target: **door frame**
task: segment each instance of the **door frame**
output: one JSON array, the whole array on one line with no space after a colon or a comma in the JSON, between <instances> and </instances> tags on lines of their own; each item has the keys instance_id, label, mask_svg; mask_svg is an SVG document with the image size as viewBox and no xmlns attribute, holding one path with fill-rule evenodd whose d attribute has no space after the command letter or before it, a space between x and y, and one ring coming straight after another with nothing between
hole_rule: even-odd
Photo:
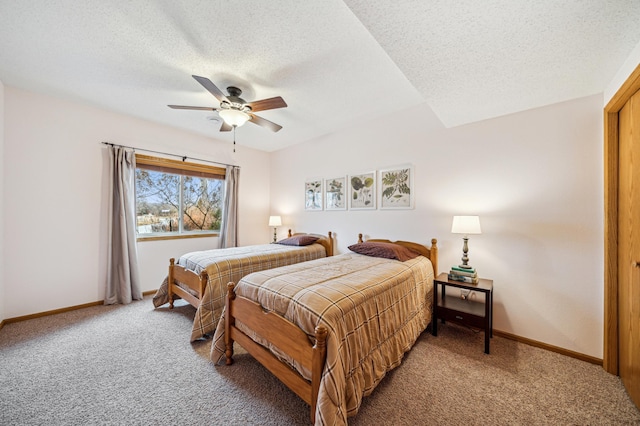
<instances>
[{"instance_id":1,"label":"door frame","mask_svg":"<svg viewBox=\"0 0 640 426\"><path fill-rule=\"evenodd\" d=\"M622 85L604 108L604 204L605 212L604 235L604 334L603 367L608 373L619 375L618 354L618 268L617 242L618 222L618 189L619 139L618 116L619 112L634 93L640 90L640 65L638 65L628 78Z\"/></svg>"}]
</instances>

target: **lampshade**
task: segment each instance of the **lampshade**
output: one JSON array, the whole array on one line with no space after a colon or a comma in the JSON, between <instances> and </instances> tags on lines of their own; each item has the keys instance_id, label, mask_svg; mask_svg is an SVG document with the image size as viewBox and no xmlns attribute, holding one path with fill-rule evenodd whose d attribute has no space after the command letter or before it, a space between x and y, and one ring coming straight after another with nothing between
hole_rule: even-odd
<instances>
[{"instance_id":1,"label":"lampshade","mask_svg":"<svg viewBox=\"0 0 640 426\"><path fill-rule=\"evenodd\" d=\"M269 219L269 226L275 227L280 226L282 225L281 218L280 216L270 216Z\"/></svg>"},{"instance_id":2,"label":"lampshade","mask_svg":"<svg viewBox=\"0 0 640 426\"><path fill-rule=\"evenodd\" d=\"M467 235L472 234L482 234L480 225L479 216L454 216L452 225L451 232L457 234L463 234Z\"/></svg>"},{"instance_id":3,"label":"lampshade","mask_svg":"<svg viewBox=\"0 0 640 426\"><path fill-rule=\"evenodd\" d=\"M218 113L228 125L239 127L241 126L249 120L250 116L246 113L242 111L235 109L223 109Z\"/></svg>"}]
</instances>

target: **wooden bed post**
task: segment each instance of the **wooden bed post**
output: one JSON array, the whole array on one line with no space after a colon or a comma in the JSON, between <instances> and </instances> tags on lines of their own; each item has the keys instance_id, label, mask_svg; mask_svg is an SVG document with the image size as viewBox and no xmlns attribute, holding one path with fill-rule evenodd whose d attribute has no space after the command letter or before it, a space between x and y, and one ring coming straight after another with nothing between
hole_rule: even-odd
<instances>
[{"instance_id":1,"label":"wooden bed post","mask_svg":"<svg viewBox=\"0 0 640 426\"><path fill-rule=\"evenodd\" d=\"M169 304L169 308L172 309L174 308L174 302L173 297L172 288L174 277L174 270L175 260L174 258L170 258L170 263L169 267L167 289Z\"/></svg>"},{"instance_id":2,"label":"wooden bed post","mask_svg":"<svg viewBox=\"0 0 640 426\"><path fill-rule=\"evenodd\" d=\"M433 238L431 240L430 255L430 259L433 267L434 273L434 277L437 277L438 273L438 254L437 239Z\"/></svg>"},{"instance_id":3,"label":"wooden bed post","mask_svg":"<svg viewBox=\"0 0 640 426\"><path fill-rule=\"evenodd\" d=\"M328 249L327 256L333 256L334 252L334 245L332 233L331 231L328 231L329 250Z\"/></svg>"},{"instance_id":4,"label":"wooden bed post","mask_svg":"<svg viewBox=\"0 0 640 426\"><path fill-rule=\"evenodd\" d=\"M315 329L315 336L316 342L313 347L312 366L311 400L310 411L311 423L315 425L315 413L316 409L320 383L326 359L326 339L328 332L324 326L317 326Z\"/></svg>"},{"instance_id":5,"label":"wooden bed post","mask_svg":"<svg viewBox=\"0 0 640 426\"><path fill-rule=\"evenodd\" d=\"M202 300L204 296L204 292L208 282L208 276L207 271L203 269L200 274L199 277L200 278L199 283L199 295L197 299Z\"/></svg>"},{"instance_id":6,"label":"wooden bed post","mask_svg":"<svg viewBox=\"0 0 640 426\"><path fill-rule=\"evenodd\" d=\"M232 314L231 309L231 303L235 298L235 293L234 289L235 285L232 281L227 284L228 291L227 292L227 297L225 303L225 347L226 365L231 365L233 362L233 340L231 336L231 330L235 325L235 320Z\"/></svg>"}]
</instances>

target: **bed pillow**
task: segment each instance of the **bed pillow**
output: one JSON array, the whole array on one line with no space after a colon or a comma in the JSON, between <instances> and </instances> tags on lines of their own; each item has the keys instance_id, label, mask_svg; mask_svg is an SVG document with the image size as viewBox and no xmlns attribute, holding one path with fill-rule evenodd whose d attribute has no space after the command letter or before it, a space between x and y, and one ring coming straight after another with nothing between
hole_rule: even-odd
<instances>
[{"instance_id":1,"label":"bed pillow","mask_svg":"<svg viewBox=\"0 0 640 426\"><path fill-rule=\"evenodd\" d=\"M316 242L320 237L309 235L298 235L289 238L278 241L277 244L287 245L294 246L304 246L312 244Z\"/></svg>"},{"instance_id":2,"label":"bed pillow","mask_svg":"<svg viewBox=\"0 0 640 426\"><path fill-rule=\"evenodd\" d=\"M392 259L396 259L403 262L417 257L420 255L406 247L396 244L383 242L365 242L352 245L347 248L353 252L369 256Z\"/></svg>"}]
</instances>

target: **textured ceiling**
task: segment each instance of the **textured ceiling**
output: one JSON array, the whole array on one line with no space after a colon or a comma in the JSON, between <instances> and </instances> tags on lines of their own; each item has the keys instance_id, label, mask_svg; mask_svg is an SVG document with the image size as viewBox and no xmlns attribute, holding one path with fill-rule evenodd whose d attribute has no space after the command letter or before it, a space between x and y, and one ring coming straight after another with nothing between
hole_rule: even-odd
<instances>
[{"instance_id":1,"label":"textured ceiling","mask_svg":"<svg viewBox=\"0 0 640 426\"><path fill-rule=\"evenodd\" d=\"M396 0L392 2L378 2L374 8L367 0L347 0L346 2L446 126L450 127L603 92L632 50L640 41L640 0L482 0L465 0L452 2L448 0Z\"/></svg>"},{"instance_id":2,"label":"textured ceiling","mask_svg":"<svg viewBox=\"0 0 640 426\"><path fill-rule=\"evenodd\" d=\"M0 80L7 85L81 101L100 107L189 130L231 143L232 133L220 133L217 112L170 110L166 104L218 106L217 100L190 77L194 74L210 78L221 90L232 84L241 88L246 101L282 96L289 108L259 112L260 116L284 126L278 134L249 123L237 130L237 144L272 151L327 134L364 119L384 119L386 114L426 103L448 127L602 92L640 39L640 1L511 1L442 1L398 0L392 2L357 0L298 1L150 0L0 0Z\"/></svg>"}]
</instances>

